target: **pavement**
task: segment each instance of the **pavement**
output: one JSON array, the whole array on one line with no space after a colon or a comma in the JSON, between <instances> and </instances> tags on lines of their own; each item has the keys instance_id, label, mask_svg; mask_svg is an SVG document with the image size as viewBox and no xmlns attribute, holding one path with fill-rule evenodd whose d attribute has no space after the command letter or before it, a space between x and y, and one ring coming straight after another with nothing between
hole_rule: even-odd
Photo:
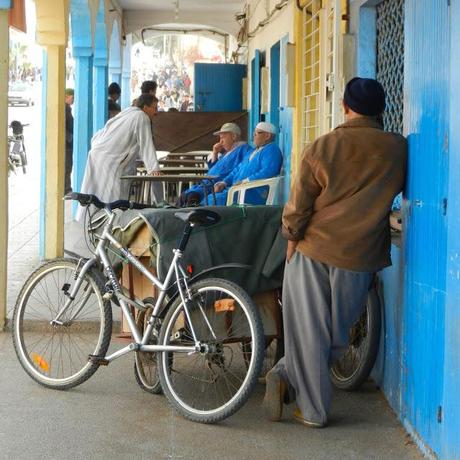
<instances>
[{"instance_id":1,"label":"pavement","mask_svg":"<svg viewBox=\"0 0 460 460\"><path fill-rule=\"evenodd\" d=\"M287 406L283 422L275 423L263 420L261 406L265 386L259 384L248 403L232 417L216 425L202 425L185 420L171 408L164 397L148 394L137 386L133 371L133 355L128 355L98 370L94 376L79 387L64 392L43 388L26 375L16 359L9 333L0 333L0 360L2 367L0 382L0 459L151 459L264 459L325 459L420 459L421 457L377 388L368 382L361 391L354 393L337 392L334 397L329 427L319 430L306 428L292 419L293 406ZM122 346L118 338L112 344L113 348Z\"/></svg>"},{"instance_id":2,"label":"pavement","mask_svg":"<svg viewBox=\"0 0 460 460\"><path fill-rule=\"evenodd\" d=\"M265 386L259 384L247 404L232 417L216 425L202 425L186 421L171 408L164 397L148 394L137 386L133 371L134 360L132 355L125 356L98 370L92 378L77 388L65 392L46 389L34 382L25 374L15 356L10 333L0 333L0 395L0 460L7 459L136 459L264 459L328 459L421 459L421 455L386 402L383 395L372 382L367 382L359 392L347 393L338 391L334 394L329 427L320 430L308 429L293 420L293 406L286 407L283 422L275 423L264 420L261 406ZM9 180L9 204L8 301L7 314L10 318L14 302L25 279L39 261L39 212L40 160L37 140L39 135L39 108L15 108L11 116L32 124L25 131L29 157L29 168L26 174L19 173ZM70 204L66 204L66 247L75 249L82 245L78 235L79 227L71 218ZM122 340L114 337L111 347L115 349L126 345Z\"/></svg>"}]
</instances>

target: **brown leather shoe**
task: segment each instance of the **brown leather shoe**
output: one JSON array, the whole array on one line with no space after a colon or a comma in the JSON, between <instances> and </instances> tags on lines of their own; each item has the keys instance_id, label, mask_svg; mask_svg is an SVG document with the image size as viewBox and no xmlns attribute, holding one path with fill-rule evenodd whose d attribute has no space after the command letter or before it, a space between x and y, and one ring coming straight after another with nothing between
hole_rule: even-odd
<instances>
[{"instance_id":1,"label":"brown leather shoe","mask_svg":"<svg viewBox=\"0 0 460 460\"><path fill-rule=\"evenodd\" d=\"M285 393L287 389L287 384L281 377L281 376L272 369L266 375L266 390L264 399L262 405L268 420L273 421L280 421L282 416L283 404Z\"/></svg>"},{"instance_id":2,"label":"brown leather shoe","mask_svg":"<svg viewBox=\"0 0 460 460\"><path fill-rule=\"evenodd\" d=\"M326 426L327 425L326 423L322 423L310 421L305 419L302 414L298 408L297 407L294 411L294 419L305 426L306 426L310 428L322 428Z\"/></svg>"}]
</instances>

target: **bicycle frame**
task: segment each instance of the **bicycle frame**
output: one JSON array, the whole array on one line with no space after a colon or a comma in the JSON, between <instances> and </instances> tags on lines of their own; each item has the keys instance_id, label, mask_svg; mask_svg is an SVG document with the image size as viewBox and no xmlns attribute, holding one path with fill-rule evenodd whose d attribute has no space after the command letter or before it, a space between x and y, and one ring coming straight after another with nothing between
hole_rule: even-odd
<instances>
[{"instance_id":1,"label":"bicycle frame","mask_svg":"<svg viewBox=\"0 0 460 460\"><path fill-rule=\"evenodd\" d=\"M122 245L111 233L115 214L104 208L109 220L104 226L102 234L99 238L94 257L86 261L79 272L71 292L67 294L68 299L62 309L58 313L52 323L62 325L60 319L71 304L81 286L85 275L99 259L102 263L113 290L109 295L115 294L128 323L129 328L135 341L126 346L103 358L107 363L132 351L156 352L161 351L172 351L188 353L206 352L207 348L206 344L202 344L197 340L187 305L187 301L191 296L187 282L187 274L179 263L183 251L177 249L173 250L174 256L163 283L146 269L130 251ZM159 289L160 293L148 322L148 326L142 335L137 326L128 305L132 304L138 307L142 306L124 295L107 254L106 249L107 244L112 244L133 265L155 286ZM150 345L148 343L155 324L155 320L163 303L173 275L175 276L180 297L182 301L184 311L195 343L194 346ZM81 305L68 321L71 322L81 310L91 295L91 290L83 301ZM201 311L212 335L216 337L200 305ZM186 289L181 284L182 280Z\"/></svg>"}]
</instances>

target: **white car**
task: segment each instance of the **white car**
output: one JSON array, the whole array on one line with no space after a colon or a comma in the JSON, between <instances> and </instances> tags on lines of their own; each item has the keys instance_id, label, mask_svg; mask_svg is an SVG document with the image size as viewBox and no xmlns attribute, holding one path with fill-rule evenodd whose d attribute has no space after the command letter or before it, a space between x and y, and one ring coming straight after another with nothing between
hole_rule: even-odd
<instances>
[{"instance_id":1,"label":"white car","mask_svg":"<svg viewBox=\"0 0 460 460\"><path fill-rule=\"evenodd\" d=\"M34 104L33 93L32 87L25 82L19 81L10 83L8 91L8 103L10 106L17 105L22 105L29 106Z\"/></svg>"}]
</instances>

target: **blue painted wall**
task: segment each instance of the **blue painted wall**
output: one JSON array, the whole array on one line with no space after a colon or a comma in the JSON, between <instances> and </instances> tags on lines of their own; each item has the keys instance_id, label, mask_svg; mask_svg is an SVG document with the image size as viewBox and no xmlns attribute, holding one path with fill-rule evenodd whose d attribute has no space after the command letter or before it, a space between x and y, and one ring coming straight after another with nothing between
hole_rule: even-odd
<instances>
[{"instance_id":1,"label":"blue painted wall","mask_svg":"<svg viewBox=\"0 0 460 460\"><path fill-rule=\"evenodd\" d=\"M280 55L279 59L280 63L279 103L280 107L279 118L279 146L283 154L283 162L282 173L285 177L283 185L282 196L282 202L285 203L289 196L291 180L291 163L292 143L293 123L294 109L288 106L288 85L294 83L287 80L287 56L289 41L289 35L287 34L280 39Z\"/></svg>"},{"instance_id":2,"label":"blue painted wall","mask_svg":"<svg viewBox=\"0 0 460 460\"><path fill-rule=\"evenodd\" d=\"M242 82L247 73L247 66L239 64L218 64L196 63L194 67L195 83L194 92L195 110L204 112L225 111L242 111Z\"/></svg>"},{"instance_id":3,"label":"blue painted wall","mask_svg":"<svg viewBox=\"0 0 460 460\"><path fill-rule=\"evenodd\" d=\"M445 320L444 375L443 400L443 413L444 411L441 457L451 459L460 459L460 394L459 390L460 378L460 310L459 306L460 292L460 215L458 211L460 207L460 113L459 109L460 105L460 54L457 47L460 42L460 4L457 0L450 4L451 23L450 52L450 86L449 97L450 101L449 158L449 182L447 216L448 220L447 261Z\"/></svg>"},{"instance_id":4,"label":"blue painted wall","mask_svg":"<svg viewBox=\"0 0 460 460\"><path fill-rule=\"evenodd\" d=\"M448 459L460 459L460 395L458 388L460 381L460 307L460 219L458 212L460 205L460 111L460 57L456 44L460 43L460 5L457 1L433 0L405 0L405 102L404 129L409 141L409 170L403 207L405 234L402 249L392 248L393 266L381 272L385 319L380 354L373 373L389 401L424 452ZM351 32L356 34L356 67L358 75L373 77L375 73L375 13L376 1L355 0L351 4Z\"/></svg>"},{"instance_id":5,"label":"blue painted wall","mask_svg":"<svg viewBox=\"0 0 460 460\"><path fill-rule=\"evenodd\" d=\"M449 9L446 0L405 0L405 88L406 112L405 129L408 133L409 147L409 170L406 189L407 207L405 215L406 235L406 262L404 327L403 394L404 416L434 452L439 452L440 444L441 424L438 420L438 410L442 405L443 380L444 318L446 287L446 268L447 217L444 211L443 200L447 199L448 161L447 139L449 126L448 113L449 89Z\"/></svg>"},{"instance_id":6,"label":"blue painted wall","mask_svg":"<svg viewBox=\"0 0 460 460\"><path fill-rule=\"evenodd\" d=\"M391 406L397 413L401 413L401 390L402 368L402 353L403 343L402 339L403 317L404 283L404 253L393 244L391 250L392 266L379 273L379 292L381 300L383 317L379 354L373 371L372 376L385 394Z\"/></svg>"},{"instance_id":7,"label":"blue painted wall","mask_svg":"<svg viewBox=\"0 0 460 460\"><path fill-rule=\"evenodd\" d=\"M269 117L268 121L272 123L276 127L278 132L279 127L280 109L280 42L278 42L270 48L270 108Z\"/></svg>"}]
</instances>

